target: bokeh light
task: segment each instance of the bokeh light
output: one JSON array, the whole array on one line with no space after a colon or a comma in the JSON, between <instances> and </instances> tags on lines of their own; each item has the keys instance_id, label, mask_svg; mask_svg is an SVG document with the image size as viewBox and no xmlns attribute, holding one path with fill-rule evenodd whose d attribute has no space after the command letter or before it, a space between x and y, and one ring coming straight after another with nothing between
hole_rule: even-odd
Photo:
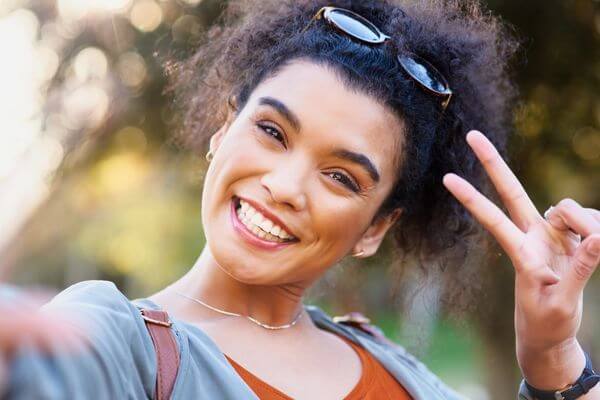
<instances>
[{"instance_id":1,"label":"bokeh light","mask_svg":"<svg viewBox=\"0 0 600 400\"><path fill-rule=\"evenodd\" d=\"M153 0L137 0L131 10L130 17L131 22L134 27L143 32L150 32L155 30L161 24L163 16L161 7Z\"/></svg>"},{"instance_id":2,"label":"bokeh light","mask_svg":"<svg viewBox=\"0 0 600 400\"><path fill-rule=\"evenodd\" d=\"M117 63L117 71L120 78L126 86L134 88L139 88L144 82L147 76L147 71L144 59L136 52L127 52L120 56Z\"/></svg>"},{"instance_id":3,"label":"bokeh light","mask_svg":"<svg viewBox=\"0 0 600 400\"><path fill-rule=\"evenodd\" d=\"M201 22L198 17L187 14L179 17L174 23L171 28L173 40L179 42L185 42L185 41L197 39L203 31Z\"/></svg>"},{"instance_id":4,"label":"bokeh light","mask_svg":"<svg viewBox=\"0 0 600 400\"><path fill-rule=\"evenodd\" d=\"M80 51L75 57L73 63L73 68L77 81L83 83L87 81L96 79L100 80L105 78L108 70L108 63L107 58L103 51L94 47L89 47Z\"/></svg>"},{"instance_id":5,"label":"bokeh light","mask_svg":"<svg viewBox=\"0 0 600 400\"><path fill-rule=\"evenodd\" d=\"M106 91L101 85L94 83L89 83L77 87L65 94L62 105L65 125L71 129L79 129L85 127L92 128L97 126L102 123L108 111L110 99Z\"/></svg>"},{"instance_id":6,"label":"bokeh light","mask_svg":"<svg viewBox=\"0 0 600 400\"><path fill-rule=\"evenodd\" d=\"M600 130L592 127L584 127L575 133L572 140L573 144L573 148L576 154L586 161L595 161L596 165L600 165Z\"/></svg>"}]
</instances>

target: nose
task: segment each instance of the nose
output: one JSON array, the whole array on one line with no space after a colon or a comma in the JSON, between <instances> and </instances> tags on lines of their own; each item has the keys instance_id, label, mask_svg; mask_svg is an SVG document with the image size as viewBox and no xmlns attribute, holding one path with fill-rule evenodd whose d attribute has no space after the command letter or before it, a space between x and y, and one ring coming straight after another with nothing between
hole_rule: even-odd
<instances>
[{"instance_id":1,"label":"nose","mask_svg":"<svg viewBox=\"0 0 600 400\"><path fill-rule=\"evenodd\" d=\"M279 165L263 175L260 180L263 187L265 187L270 194L273 202L287 205L296 211L302 210L306 207L307 201L304 184L307 180L303 177L307 176L302 171L306 168L289 161L283 165Z\"/></svg>"}]
</instances>

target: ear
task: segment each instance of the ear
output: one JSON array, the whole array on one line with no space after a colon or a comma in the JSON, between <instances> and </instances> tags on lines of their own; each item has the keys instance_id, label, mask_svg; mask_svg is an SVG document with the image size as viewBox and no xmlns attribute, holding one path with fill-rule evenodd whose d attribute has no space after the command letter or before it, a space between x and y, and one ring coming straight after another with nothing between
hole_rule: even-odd
<instances>
[{"instance_id":1,"label":"ear","mask_svg":"<svg viewBox=\"0 0 600 400\"><path fill-rule=\"evenodd\" d=\"M223 139L229 125L229 124L225 123L219 130L212 134L210 138L209 144L209 148L213 155L215 154Z\"/></svg>"},{"instance_id":2,"label":"ear","mask_svg":"<svg viewBox=\"0 0 600 400\"><path fill-rule=\"evenodd\" d=\"M399 218L403 210L399 207L389 214L372 223L366 231L365 231L360 239L353 248L352 254L362 251L365 253L357 257L366 258L376 253L388 230Z\"/></svg>"},{"instance_id":3,"label":"ear","mask_svg":"<svg viewBox=\"0 0 600 400\"><path fill-rule=\"evenodd\" d=\"M234 96L228 97L227 106L227 115L225 121L219 130L212 134L209 141L209 149L212 153L214 155L223 139L224 135L235 118L235 114L237 109L237 100Z\"/></svg>"}]
</instances>

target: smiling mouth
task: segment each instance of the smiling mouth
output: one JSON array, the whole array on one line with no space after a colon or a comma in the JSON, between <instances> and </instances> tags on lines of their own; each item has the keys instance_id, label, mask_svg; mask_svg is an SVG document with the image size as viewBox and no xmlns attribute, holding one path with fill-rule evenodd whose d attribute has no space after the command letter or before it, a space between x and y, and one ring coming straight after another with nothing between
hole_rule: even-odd
<instances>
[{"instance_id":1,"label":"smiling mouth","mask_svg":"<svg viewBox=\"0 0 600 400\"><path fill-rule=\"evenodd\" d=\"M233 199L235 210L238 219L244 226L248 230L256 237L261 240L273 243L290 243L299 241L297 238L289 234L286 230L270 219L262 214L247 202L236 196Z\"/></svg>"}]
</instances>

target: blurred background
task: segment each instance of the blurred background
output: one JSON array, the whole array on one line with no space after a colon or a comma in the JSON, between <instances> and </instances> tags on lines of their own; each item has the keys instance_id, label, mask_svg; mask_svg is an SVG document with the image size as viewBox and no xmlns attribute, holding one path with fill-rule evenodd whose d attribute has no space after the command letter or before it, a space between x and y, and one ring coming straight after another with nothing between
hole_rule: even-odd
<instances>
[{"instance_id":1,"label":"blurred background","mask_svg":"<svg viewBox=\"0 0 600 400\"><path fill-rule=\"evenodd\" d=\"M165 83L161 57L167 53L184 55L215 20L227 1L219 0L1 0L0 9L0 280L59 289L86 279L111 279L131 298L145 296L180 276L192 265L204 244L200 215L202 180L206 164L202 154L191 154L169 142L170 99L162 95ZM474 399L514 399L520 377L514 355L512 267L504 256L476 257L460 271L444 271L424 279L419 270L406 265L396 279L390 279L391 252L385 248L378 257L363 263L337 267L314 289L307 303L316 303L334 315L359 310L383 328L388 335L412 351L449 384ZM587 0L488 0L487 6L511 24L525 44L514 74L522 93L515 117L515 132L511 141L511 164L541 211L565 197L571 197L588 207L600 208L600 2ZM600 277L597 273L586 290L584 319L580 339L596 360L600 358ZM455 279L466 281L460 297L456 294Z\"/></svg>"}]
</instances>

